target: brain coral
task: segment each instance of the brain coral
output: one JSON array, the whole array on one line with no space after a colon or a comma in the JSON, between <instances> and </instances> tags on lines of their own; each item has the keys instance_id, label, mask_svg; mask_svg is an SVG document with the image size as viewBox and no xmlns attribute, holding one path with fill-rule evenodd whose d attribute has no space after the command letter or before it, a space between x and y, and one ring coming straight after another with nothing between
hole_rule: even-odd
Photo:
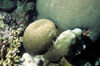
<instances>
[{"instance_id":1,"label":"brain coral","mask_svg":"<svg viewBox=\"0 0 100 66\"><path fill-rule=\"evenodd\" d=\"M40 18L47 18L53 20L61 30L71 29L76 28L88 29L92 34L91 33L90 37L94 42L97 39L100 33L99 27L100 25L100 0L37 0L37 10Z\"/></svg>"},{"instance_id":2,"label":"brain coral","mask_svg":"<svg viewBox=\"0 0 100 66\"><path fill-rule=\"evenodd\" d=\"M24 33L24 46L27 52L31 54L38 54L45 50L49 48L52 43L52 39L53 41L54 37L55 39L58 34L59 33L57 28L56 28L54 23L52 21L45 19L41 19L39 20L38 20L30 24L26 29Z\"/></svg>"}]
</instances>

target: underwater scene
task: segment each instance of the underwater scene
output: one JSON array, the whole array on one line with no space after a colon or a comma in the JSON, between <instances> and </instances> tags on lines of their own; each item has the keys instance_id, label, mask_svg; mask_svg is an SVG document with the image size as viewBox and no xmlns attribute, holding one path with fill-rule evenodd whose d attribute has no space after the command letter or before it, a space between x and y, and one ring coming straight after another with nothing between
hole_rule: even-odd
<instances>
[{"instance_id":1,"label":"underwater scene","mask_svg":"<svg viewBox=\"0 0 100 66\"><path fill-rule=\"evenodd\" d=\"M99 66L100 64L100 0L0 0L0 66Z\"/></svg>"}]
</instances>

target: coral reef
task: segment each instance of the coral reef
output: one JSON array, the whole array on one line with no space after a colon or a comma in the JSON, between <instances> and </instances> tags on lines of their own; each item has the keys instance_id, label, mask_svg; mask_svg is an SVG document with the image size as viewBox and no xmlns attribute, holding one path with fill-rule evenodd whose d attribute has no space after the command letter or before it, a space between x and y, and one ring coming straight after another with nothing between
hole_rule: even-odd
<instances>
[{"instance_id":1,"label":"coral reef","mask_svg":"<svg viewBox=\"0 0 100 66\"><path fill-rule=\"evenodd\" d=\"M100 14L99 15L100 9L100 1L98 0L72 0L0 0L0 66L99 66L100 64L100 39L97 40L97 38L99 38L100 33L99 29L100 23L99 24L100 18L99 20Z\"/></svg>"}]
</instances>

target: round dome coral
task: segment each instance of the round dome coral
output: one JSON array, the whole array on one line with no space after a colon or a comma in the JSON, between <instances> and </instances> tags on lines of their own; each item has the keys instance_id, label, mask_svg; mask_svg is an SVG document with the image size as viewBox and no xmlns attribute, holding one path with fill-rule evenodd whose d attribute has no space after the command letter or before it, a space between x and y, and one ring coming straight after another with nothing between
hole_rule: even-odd
<instances>
[{"instance_id":1,"label":"round dome coral","mask_svg":"<svg viewBox=\"0 0 100 66\"><path fill-rule=\"evenodd\" d=\"M31 54L38 54L48 49L52 44L53 39L56 38L57 34L58 36L58 30L53 22L49 20L45 19L41 19L39 20L38 20L30 24L26 29L24 33L24 46L27 52Z\"/></svg>"}]
</instances>

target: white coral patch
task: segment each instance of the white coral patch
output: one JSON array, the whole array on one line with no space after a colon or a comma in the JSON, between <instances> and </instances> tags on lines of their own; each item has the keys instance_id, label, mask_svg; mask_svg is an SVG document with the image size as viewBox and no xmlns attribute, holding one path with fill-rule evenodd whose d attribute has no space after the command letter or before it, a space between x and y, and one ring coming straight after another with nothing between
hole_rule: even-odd
<instances>
[{"instance_id":1,"label":"white coral patch","mask_svg":"<svg viewBox=\"0 0 100 66\"><path fill-rule=\"evenodd\" d=\"M21 59L23 61L24 61L21 66L38 66L38 64L40 61L40 57L39 56L35 56L34 58L30 55L28 53L24 53Z\"/></svg>"}]
</instances>

